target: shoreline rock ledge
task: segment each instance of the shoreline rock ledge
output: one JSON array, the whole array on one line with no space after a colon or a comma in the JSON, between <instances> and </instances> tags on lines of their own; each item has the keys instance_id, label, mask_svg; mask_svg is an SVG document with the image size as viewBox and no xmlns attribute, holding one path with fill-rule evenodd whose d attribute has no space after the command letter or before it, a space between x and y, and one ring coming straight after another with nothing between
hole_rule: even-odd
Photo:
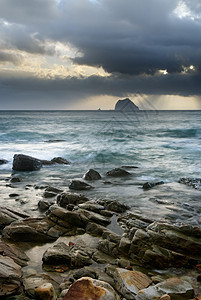
<instances>
[{"instance_id":1,"label":"shoreline rock ledge","mask_svg":"<svg viewBox=\"0 0 201 300\"><path fill-rule=\"evenodd\" d=\"M139 111L139 107L132 102L129 98L124 98L126 99L122 99L118 100L115 106L115 111L128 112L134 112Z\"/></svg>"}]
</instances>

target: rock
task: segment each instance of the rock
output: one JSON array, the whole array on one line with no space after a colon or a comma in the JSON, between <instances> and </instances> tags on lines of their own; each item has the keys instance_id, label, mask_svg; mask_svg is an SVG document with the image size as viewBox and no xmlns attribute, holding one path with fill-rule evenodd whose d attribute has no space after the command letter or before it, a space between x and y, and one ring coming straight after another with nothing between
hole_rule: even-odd
<instances>
[{"instance_id":1,"label":"rock","mask_svg":"<svg viewBox=\"0 0 201 300\"><path fill-rule=\"evenodd\" d=\"M18 177L11 177L10 182L14 183L21 182L21 179Z\"/></svg>"},{"instance_id":2,"label":"rock","mask_svg":"<svg viewBox=\"0 0 201 300\"><path fill-rule=\"evenodd\" d=\"M117 268L114 274L114 278L115 286L119 293L128 299L135 299L135 297L140 290L143 289L147 288L151 283L152 282L150 278L146 275L140 272L136 271L129 271L125 269L119 268Z\"/></svg>"},{"instance_id":3,"label":"rock","mask_svg":"<svg viewBox=\"0 0 201 300\"><path fill-rule=\"evenodd\" d=\"M76 280L81 278L84 277L89 277L95 279L97 279L97 275L95 270L89 267L85 267L87 266L84 267L79 269L75 272L73 276Z\"/></svg>"},{"instance_id":4,"label":"rock","mask_svg":"<svg viewBox=\"0 0 201 300\"><path fill-rule=\"evenodd\" d=\"M131 175L132 174L127 171L121 168L116 168L112 170L107 172L106 174L107 176L116 177L122 177Z\"/></svg>"},{"instance_id":5,"label":"rock","mask_svg":"<svg viewBox=\"0 0 201 300\"><path fill-rule=\"evenodd\" d=\"M35 292L38 287L44 284L51 283L53 286L55 291L58 292L59 288L59 284L53 279L48 275L44 274L39 274L35 275L31 275L27 276L23 279L23 283L24 289L29 298L34 298L35 300L36 296Z\"/></svg>"},{"instance_id":6,"label":"rock","mask_svg":"<svg viewBox=\"0 0 201 300\"><path fill-rule=\"evenodd\" d=\"M108 210L118 213L123 213L130 208L126 205L114 200L98 200L97 203L105 207L106 210Z\"/></svg>"},{"instance_id":7,"label":"rock","mask_svg":"<svg viewBox=\"0 0 201 300\"><path fill-rule=\"evenodd\" d=\"M29 156L21 154L15 154L13 160L13 170L20 171L33 171L40 170L40 169L42 166L42 164L40 160L36 158Z\"/></svg>"},{"instance_id":8,"label":"rock","mask_svg":"<svg viewBox=\"0 0 201 300\"><path fill-rule=\"evenodd\" d=\"M24 218L29 217L28 215L21 213L17 211L15 211L9 208L1 207L0 208L0 228L2 228L8 225L17 220L20 220Z\"/></svg>"},{"instance_id":9,"label":"rock","mask_svg":"<svg viewBox=\"0 0 201 300\"><path fill-rule=\"evenodd\" d=\"M105 225L105 226L110 224L111 221L110 218L106 217L94 212L85 210L83 209L82 209L78 210L78 211L81 217L82 216L83 216L87 218L88 220L88 222L94 222L101 225Z\"/></svg>"},{"instance_id":10,"label":"rock","mask_svg":"<svg viewBox=\"0 0 201 300\"><path fill-rule=\"evenodd\" d=\"M194 295L194 291L192 286L188 282L180 280L179 278L170 278L154 286L151 286L146 289L142 289L136 296L136 300L146 300L158 298L159 299L163 296L167 294L169 295L171 300L186 300L192 298Z\"/></svg>"},{"instance_id":11,"label":"rock","mask_svg":"<svg viewBox=\"0 0 201 300\"><path fill-rule=\"evenodd\" d=\"M144 190L148 190L158 185L164 184L164 182L162 181L157 182L153 183L155 182L147 182L143 184L143 188Z\"/></svg>"},{"instance_id":12,"label":"rock","mask_svg":"<svg viewBox=\"0 0 201 300\"><path fill-rule=\"evenodd\" d=\"M78 190L88 190L93 188L92 186L82 181L78 180L72 180L69 186L69 189Z\"/></svg>"},{"instance_id":13,"label":"rock","mask_svg":"<svg viewBox=\"0 0 201 300\"><path fill-rule=\"evenodd\" d=\"M0 296L4 296L12 294L18 291L21 285L21 281L22 275L21 267L17 264L16 264L12 258L5 256L0 255Z\"/></svg>"},{"instance_id":14,"label":"rock","mask_svg":"<svg viewBox=\"0 0 201 300\"><path fill-rule=\"evenodd\" d=\"M52 203L46 200L40 200L38 203L38 207L41 211L45 211L49 209L49 208L52 204Z\"/></svg>"},{"instance_id":15,"label":"rock","mask_svg":"<svg viewBox=\"0 0 201 300\"><path fill-rule=\"evenodd\" d=\"M115 106L115 111L126 112L134 112L139 111L138 105L137 107L129 98L124 98L126 99L118 100Z\"/></svg>"},{"instance_id":16,"label":"rock","mask_svg":"<svg viewBox=\"0 0 201 300\"><path fill-rule=\"evenodd\" d=\"M119 251L125 254L128 254L130 249L131 243L131 242L128 238L124 237L122 237L119 244Z\"/></svg>"},{"instance_id":17,"label":"rock","mask_svg":"<svg viewBox=\"0 0 201 300\"><path fill-rule=\"evenodd\" d=\"M201 178L180 178L178 182L194 188L195 189L201 190Z\"/></svg>"},{"instance_id":18,"label":"rock","mask_svg":"<svg viewBox=\"0 0 201 300\"><path fill-rule=\"evenodd\" d=\"M43 217L39 218L26 218L25 220L19 221L15 221L11 224L7 226L3 229L2 236L8 239L10 239L14 241L25 242L43 242L52 241L59 237L58 236L51 233L50 229L50 225L47 219Z\"/></svg>"},{"instance_id":19,"label":"rock","mask_svg":"<svg viewBox=\"0 0 201 300\"><path fill-rule=\"evenodd\" d=\"M61 157L56 157L54 158L50 161L54 164L56 163L59 164L63 164L68 165L71 163L69 161Z\"/></svg>"},{"instance_id":20,"label":"rock","mask_svg":"<svg viewBox=\"0 0 201 300\"><path fill-rule=\"evenodd\" d=\"M153 266L160 268L177 267L185 267L195 265L197 260L200 256L201 250L201 245L200 238L195 237L187 235L181 232L180 233L180 229L173 225L160 223L161 222L155 222L148 226L146 230L137 229L132 240L129 254L131 258L138 256L141 262Z\"/></svg>"},{"instance_id":21,"label":"rock","mask_svg":"<svg viewBox=\"0 0 201 300\"><path fill-rule=\"evenodd\" d=\"M71 263L71 256L70 251L71 253L71 248L67 245L64 243L62 242L57 244L52 247L49 247L45 252L42 259L44 264L53 265L65 264L70 265Z\"/></svg>"},{"instance_id":22,"label":"rock","mask_svg":"<svg viewBox=\"0 0 201 300\"><path fill-rule=\"evenodd\" d=\"M15 245L14 244L10 244L0 241L0 255L7 256L13 259L15 263L23 267L28 265L27 264L27 263L29 260L28 256L19 248Z\"/></svg>"},{"instance_id":23,"label":"rock","mask_svg":"<svg viewBox=\"0 0 201 300\"><path fill-rule=\"evenodd\" d=\"M48 165L61 164L68 165L71 163L65 159L61 157L56 157L51 160L40 160L43 165Z\"/></svg>"},{"instance_id":24,"label":"rock","mask_svg":"<svg viewBox=\"0 0 201 300\"><path fill-rule=\"evenodd\" d=\"M115 258L119 256L118 245L117 243L109 241L110 240L105 239L104 240L100 240L97 247L98 250L112 257L116 257Z\"/></svg>"},{"instance_id":25,"label":"rock","mask_svg":"<svg viewBox=\"0 0 201 300\"><path fill-rule=\"evenodd\" d=\"M56 300L57 298L56 293L52 284L50 283L43 283L42 285L38 286L35 290L35 294L38 299L45 300Z\"/></svg>"},{"instance_id":26,"label":"rock","mask_svg":"<svg viewBox=\"0 0 201 300\"><path fill-rule=\"evenodd\" d=\"M201 300L201 295L199 295L193 299L189 299L192 300Z\"/></svg>"},{"instance_id":27,"label":"rock","mask_svg":"<svg viewBox=\"0 0 201 300\"><path fill-rule=\"evenodd\" d=\"M4 159L0 159L0 165L2 165L8 163L8 161Z\"/></svg>"},{"instance_id":28,"label":"rock","mask_svg":"<svg viewBox=\"0 0 201 300\"><path fill-rule=\"evenodd\" d=\"M42 259L44 264L51 265L66 265L70 268L77 267L82 267L86 265L91 265L92 261L89 255L82 250L78 249L78 247L74 246L69 246L62 242L61 242L47 249L43 255Z\"/></svg>"},{"instance_id":29,"label":"rock","mask_svg":"<svg viewBox=\"0 0 201 300\"><path fill-rule=\"evenodd\" d=\"M49 186L45 188L45 191L50 192L57 194L59 194L63 192L63 190L50 186Z\"/></svg>"},{"instance_id":30,"label":"rock","mask_svg":"<svg viewBox=\"0 0 201 300\"><path fill-rule=\"evenodd\" d=\"M82 194L72 193L62 193L57 196L57 202L59 206L66 208L67 205L70 204L77 205L85 202L89 200L87 197Z\"/></svg>"},{"instance_id":31,"label":"rock","mask_svg":"<svg viewBox=\"0 0 201 300\"><path fill-rule=\"evenodd\" d=\"M88 181L93 180L97 180L101 179L101 175L96 171L92 169L89 169L85 175L82 177L86 180L90 180Z\"/></svg>"},{"instance_id":32,"label":"rock","mask_svg":"<svg viewBox=\"0 0 201 300\"><path fill-rule=\"evenodd\" d=\"M50 198L58 196L56 195L58 194L50 191L44 191L43 196L45 198Z\"/></svg>"},{"instance_id":33,"label":"rock","mask_svg":"<svg viewBox=\"0 0 201 300\"><path fill-rule=\"evenodd\" d=\"M99 300L120 300L119 296L117 294L112 287L108 283L101 281L88 277L83 277L72 284L67 293L64 297L63 300L84 300L88 299Z\"/></svg>"},{"instance_id":34,"label":"rock","mask_svg":"<svg viewBox=\"0 0 201 300\"><path fill-rule=\"evenodd\" d=\"M11 198L15 197L19 197L20 195L16 193L13 193L9 194L10 199Z\"/></svg>"}]
</instances>

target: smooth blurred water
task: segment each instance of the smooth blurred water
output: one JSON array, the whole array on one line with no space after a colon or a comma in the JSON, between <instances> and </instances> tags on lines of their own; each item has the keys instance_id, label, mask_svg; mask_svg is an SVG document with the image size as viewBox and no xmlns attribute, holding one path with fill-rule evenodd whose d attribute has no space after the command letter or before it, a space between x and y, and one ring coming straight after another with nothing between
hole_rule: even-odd
<instances>
[{"instance_id":1,"label":"smooth blurred water","mask_svg":"<svg viewBox=\"0 0 201 300\"><path fill-rule=\"evenodd\" d=\"M38 172L22 173L20 175L26 184L37 184L42 182L67 189L69 180L75 178L82 178L83 174L90 168L94 168L103 175L103 181L93 183L95 189L87 194L96 197L102 197L116 199L129 203L133 208L154 216L167 216L172 210L169 203L173 202L172 206L177 207L177 203L183 202L191 203L191 195L200 198L200 193L177 183L180 177L201 177L201 164L200 160L201 144L201 111L142 111L134 113L126 113L110 111L0 111L0 157L9 160L8 164L0 166L1 189L2 193L1 199L2 203L9 200L12 205L18 206L17 202L8 198L9 187L5 188L6 182L12 172L12 159L14 154L21 153L33 156L42 159L50 159L60 155L73 163L69 166L60 166L60 165L44 167ZM106 171L124 165L134 165L140 168L128 170L134 175L126 179L110 179L111 185L107 185L102 182L109 179L104 176ZM27 207L37 206L37 200L41 198L41 194L35 195L32 190L27 196L28 191L21 196ZM141 185L147 181L158 181L163 179L166 184L162 187L155 188L154 191L144 192ZM149 196L166 198L170 192L168 207L153 200ZM162 195L152 196L153 192L157 194L159 190ZM63 140L58 142L47 142L50 140ZM178 201L178 196L184 200ZM193 212L193 216L198 214ZM32 201L30 198L32 192Z\"/></svg>"}]
</instances>

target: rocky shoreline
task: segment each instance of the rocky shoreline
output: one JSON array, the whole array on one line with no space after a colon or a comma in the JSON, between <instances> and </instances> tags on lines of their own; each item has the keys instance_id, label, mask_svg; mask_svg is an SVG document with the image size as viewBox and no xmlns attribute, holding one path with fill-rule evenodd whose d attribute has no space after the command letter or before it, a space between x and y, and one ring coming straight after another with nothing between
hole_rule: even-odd
<instances>
[{"instance_id":1,"label":"rocky shoreline","mask_svg":"<svg viewBox=\"0 0 201 300\"><path fill-rule=\"evenodd\" d=\"M43 197L37 205L41 213L40 217L34 217L23 212L9 207L0 207L0 227L1 231L0 254L0 298L8 300L44 299L84 300L88 299L99 300L124 300L129 299L146 300L153 299L164 300L201 299L201 289L200 285L201 277L201 228L197 226L161 221L157 221L141 215L137 212L130 211L127 205L114 200L92 199L79 192L83 190L92 189L94 180L100 180L101 176L96 170L90 170L83 176L84 180L72 180L67 191L50 186L43 187ZM37 171L42 165L41 161L25 156L18 157L17 158L18 171L27 171L27 166L35 166ZM110 177L131 176L123 167L108 171L106 175ZM164 182L148 183L142 188L147 190ZM21 183L16 175L10 179L16 184ZM34 266L33 257L30 253L34 254L39 262ZM189 180L182 179L182 183L189 184ZM20 159L28 160L28 165ZM54 163L62 163L61 157L59 161ZM14 166L17 161L15 155ZM22 170L18 170L21 163Z\"/></svg>"}]
</instances>

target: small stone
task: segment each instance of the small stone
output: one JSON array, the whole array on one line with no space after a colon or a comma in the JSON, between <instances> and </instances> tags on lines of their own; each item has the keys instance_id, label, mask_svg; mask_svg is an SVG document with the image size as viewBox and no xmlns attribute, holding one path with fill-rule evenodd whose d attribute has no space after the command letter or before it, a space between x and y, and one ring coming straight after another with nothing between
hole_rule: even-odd
<instances>
[{"instance_id":1,"label":"small stone","mask_svg":"<svg viewBox=\"0 0 201 300\"><path fill-rule=\"evenodd\" d=\"M0 165L8 163L8 161L4 159L0 159Z\"/></svg>"},{"instance_id":2,"label":"small stone","mask_svg":"<svg viewBox=\"0 0 201 300\"><path fill-rule=\"evenodd\" d=\"M18 197L20 195L16 193L12 193L10 194L9 195L10 198L14 197Z\"/></svg>"},{"instance_id":3,"label":"small stone","mask_svg":"<svg viewBox=\"0 0 201 300\"><path fill-rule=\"evenodd\" d=\"M35 289L35 293L36 297L37 297L42 300L56 300L56 295L53 285L50 283L45 283L41 285Z\"/></svg>"},{"instance_id":4,"label":"small stone","mask_svg":"<svg viewBox=\"0 0 201 300\"><path fill-rule=\"evenodd\" d=\"M21 179L18 177L12 177L10 180L10 182L14 183L21 182Z\"/></svg>"}]
</instances>

